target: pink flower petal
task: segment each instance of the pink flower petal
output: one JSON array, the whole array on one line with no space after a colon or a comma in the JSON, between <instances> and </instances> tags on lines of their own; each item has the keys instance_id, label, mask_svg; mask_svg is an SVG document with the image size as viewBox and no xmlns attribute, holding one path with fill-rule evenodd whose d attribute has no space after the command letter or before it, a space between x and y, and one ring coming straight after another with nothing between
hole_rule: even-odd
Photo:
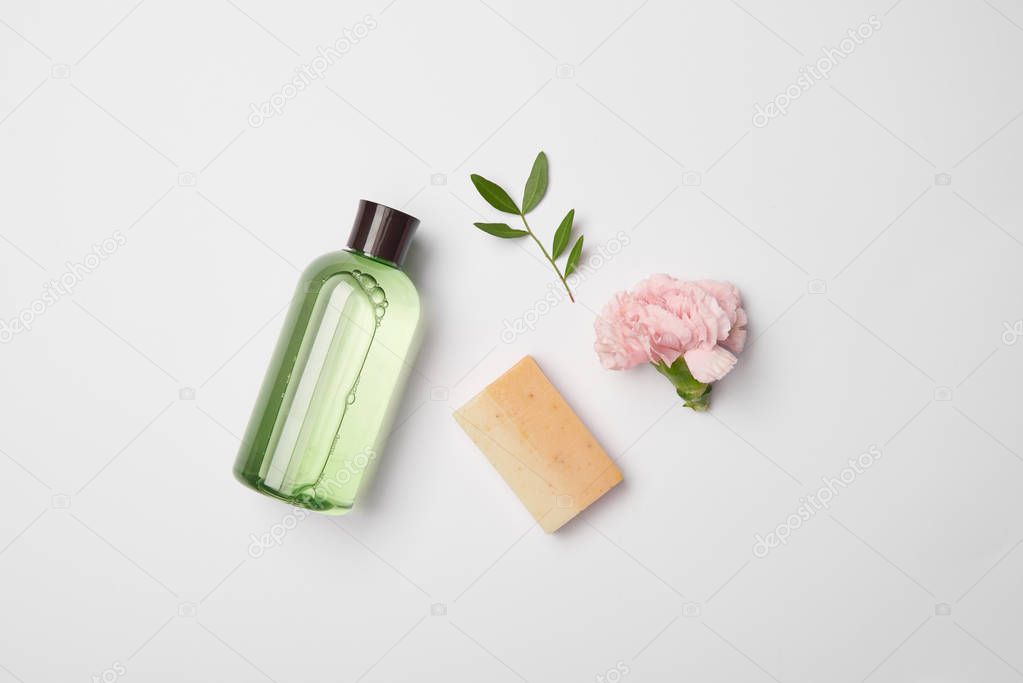
<instances>
[{"instance_id":1,"label":"pink flower petal","mask_svg":"<svg viewBox=\"0 0 1023 683\"><path fill-rule=\"evenodd\" d=\"M701 349L688 350L683 355L692 375L701 382L708 383L718 380L729 372L734 366L737 360L735 355L720 346L716 346L709 350Z\"/></svg>"},{"instance_id":2,"label":"pink flower petal","mask_svg":"<svg viewBox=\"0 0 1023 683\"><path fill-rule=\"evenodd\" d=\"M736 312L736 320L727 338L719 344L735 354L741 353L747 341L747 315L743 308L738 308Z\"/></svg>"}]
</instances>

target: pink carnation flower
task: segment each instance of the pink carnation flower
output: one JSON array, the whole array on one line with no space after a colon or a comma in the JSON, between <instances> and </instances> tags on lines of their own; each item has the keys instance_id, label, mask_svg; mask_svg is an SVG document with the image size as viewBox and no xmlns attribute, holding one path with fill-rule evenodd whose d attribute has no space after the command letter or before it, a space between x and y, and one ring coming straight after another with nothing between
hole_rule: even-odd
<instances>
[{"instance_id":1,"label":"pink carnation flower","mask_svg":"<svg viewBox=\"0 0 1023 683\"><path fill-rule=\"evenodd\" d=\"M595 349L604 367L615 370L627 369L648 361L670 379L691 408L707 409L709 384L727 374L736 363L736 355L745 347L747 318L738 289L730 283L706 280L684 281L660 273L642 281L631 290L616 294L595 322L596 339Z\"/></svg>"}]
</instances>

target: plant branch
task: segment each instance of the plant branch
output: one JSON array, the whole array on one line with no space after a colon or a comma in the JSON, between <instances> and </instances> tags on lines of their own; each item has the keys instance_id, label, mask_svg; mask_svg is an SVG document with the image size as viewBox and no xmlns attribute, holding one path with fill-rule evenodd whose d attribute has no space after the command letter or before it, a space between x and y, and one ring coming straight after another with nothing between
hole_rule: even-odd
<instances>
[{"instance_id":1,"label":"plant branch","mask_svg":"<svg viewBox=\"0 0 1023 683\"><path fill-rule=\"evenodd\" d=\"M542 243L531 229L524 214L520 212L519 214L526 230L531 237L540 249L547 261L551 264L559 278L570 298L571 302L575 302L574 296L567 283L566 277L564 276L554 260L550 255Z\"/></svg>"}]
</instances>

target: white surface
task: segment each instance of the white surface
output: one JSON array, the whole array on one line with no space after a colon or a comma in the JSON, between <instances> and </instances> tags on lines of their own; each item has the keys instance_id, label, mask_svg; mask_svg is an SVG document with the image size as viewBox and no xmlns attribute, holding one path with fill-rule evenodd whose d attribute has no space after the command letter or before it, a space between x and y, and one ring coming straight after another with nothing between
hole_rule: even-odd
<instances>
[{"instance_id":1,"label":"white surface","mask_svg":"<svg viewBox=\"0 0 1023 683\"><path fill-rule=\"evenodd\" d=\"M1023 430L1019 429L1023 342L1004 330L1023 318L1023 172L1023 8L1012 0L728 2L421 2L117 1L88 3L5 0L0 6L0 319L14 318L96 244L120 231L126 242L1 349L0 681L201 681L616 681L666 681L1011 681L1023 678ZM231 464L300 265L343 244L359 197L395 204L424 219L409 267L431 309L429 333L395 433L368 499L349 518L301 518L232 481ZM623 468L626 483L554 537L544 535L449 416L452 410L527 352L534 355ZM745 291L755 341L717 390L708 416L683 410L665 381L648 368L619 374L602 371L591 349L593 315L613 292L657 271L733 280ZM468 173L480 171L518 192L540 148L551 156L552 187L532 224L549 238L564 211L574 206L591 255L623 230L630 243L578 286L579 304L538 304L557 288L532 247L488 238L470 223L495 216L469 186ZM327 73L259 128L248 125L250 110L367 14L376 27ZM873 14L882 27L767 127L753 127L751 114ZM883 456L764 559L753 555L754 534L767 534L873 443ZM504 342L505 323L540 311L533 330ZM287 524L282 544L250 554L251 540Z\"/></svg>"}]
</instances>

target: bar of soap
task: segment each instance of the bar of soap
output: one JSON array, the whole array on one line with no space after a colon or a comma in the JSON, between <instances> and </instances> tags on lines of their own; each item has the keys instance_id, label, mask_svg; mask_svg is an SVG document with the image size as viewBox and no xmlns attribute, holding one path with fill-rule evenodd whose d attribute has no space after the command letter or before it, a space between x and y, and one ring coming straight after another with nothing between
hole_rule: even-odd
<instances>
[{"instance_id":1,"label":"bar of soap","mask_svg":"<svg viewBox=\"0 0 1023 683\"><path fill-rule=\"evenodd\" d=\"M454 418L498 471L543 529L549 533L558 529L622 480L621 472L562 396L543 373L533 358L526 356L455 413Z\"/></svg>"}]
</instances>

